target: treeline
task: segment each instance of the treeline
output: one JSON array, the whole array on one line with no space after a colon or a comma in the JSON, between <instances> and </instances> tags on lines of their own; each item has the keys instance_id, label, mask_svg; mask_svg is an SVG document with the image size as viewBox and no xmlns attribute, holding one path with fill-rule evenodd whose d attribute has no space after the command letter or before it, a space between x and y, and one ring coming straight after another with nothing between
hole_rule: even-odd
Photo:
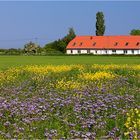
<instances>
[{"instance_id":1,"label":"treeline","mask_svg":"<svg viewBox=\"0 0 140 140\"><path fill-rule=\"evenodd\" d=\"M70 28L68 34L64 37L61 39L59 39L55 41L45 45L45 47L43 49L45 53L50 53L48 54L55 53L65 53L66 51L66 47L71 40L76 37L76 35L73 28Z\"/></svg>"},{"instance_id":2,"label":"treeline","mask_svg":"<svg viewBox=\"0 0 140 140\"><path fill-rule=\"evenodd\" d=\"M0 49L0 55L44 55L63 54L66 52L66 47L71 40L76 36L75 32L73 28L70 28L67 35L60 39L54 41L45 45L44 47L41 47L37 44L31 41L26 44L25 44L23 49L9 48L11 49ZM95 26L96 28L95 32L96 36L103 36L105 32L106 27L105 24L104 13L102 12L97 12L96 15L96 22ZM130 35L140 35L140 30L138 29L133 29L132 31L131 29Z\"/></svg>"},{"instance_id":3,"label":"treeline","mask_svg":"<svg viewBox=\"0 0 140 140\"><path fill-rule=\"evenodd\" d=\"M46 55L57 54L55 55L60 54L58 55L63 54L66 52L66 47L71 40L76 37L76 36L75 32L73 28L70 28L67 35L60 39L54 41L45 45L44 47L39 47L41 46L31 41L28 43L24 45L23 49L17 48L19 49L14 48L6 49L0 49L0 55Z\"/></svg>"},{"instance_id":4,"label":"treeline","mask_svg":"<svg viewBox=\"0 0 140 140\"><path fill-rule=\"evenodd\" d=\"M9 49L0 49L0 55L19 55L23 54L23 49L19 49L11 48Z\"/></svg>"}]
</instances>

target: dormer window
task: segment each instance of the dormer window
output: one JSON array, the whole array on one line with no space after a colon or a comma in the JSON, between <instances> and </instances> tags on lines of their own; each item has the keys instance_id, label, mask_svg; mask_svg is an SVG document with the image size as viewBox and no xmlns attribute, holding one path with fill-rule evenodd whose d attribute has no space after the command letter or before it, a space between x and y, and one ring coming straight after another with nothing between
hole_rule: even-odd
<instances>
[{"instance_id":1,"label":"dormer window","mask_svg":"<svg viewBox=\"0 0 140 140\"><path fill-rule=\"evenodd\" d=\"M136 46L139 46L140 42L138 42L137 41Z\"/></svg>"},{"instance_id":2,"label":"dormer window","mask_svg":"<svg viewBox=\"0 0 140 140\"><path fill-rule=\"evenodd\" d=\"M94 42L93 45L94 47L96 44L96 42Z\"/></svg>"},{"instance_id":3,"label":"dormer window","mask_svg":"<svg viewBox=\"0 0 140 140\"><path fill-rule=\"evenodd\" d=\"M81 41L80 45L81 47L83 43Z\"/></svg>"},{"instance_id":4,"label":"dormer window","mask_svg":"<svg viewBox=\"0 0 140 140\"><path fill-rule=\"evenodd\" d=\"M117 46L118 44L118 42L116 42L115 41L114 46Z\"/></svg>"},{"instance_id":5,"label":"dormer window","mask_svg":"<svg viewBox=\"0 0 140 140\"><path fill-rule=\"evenodd\" d=\"M74 42L73 45L74 46L77 44Z\"/></svg>"},{"instance_id":6,"label":"dormer window","mask_svg":"<svg viewBox=\"0 0 140 140\"><path fill-rule=\"evenodd\" d=\"M90 39L92 40L93 38L91 35Z\"/></svg>"},{"instance_id":7,"label":"dormer window","mask_svg":"<svg viewBox=\"0 0 140 140\"><path fill-rule=\"evenodd\" d=\"M130 43L126 42L125 46L129 46L127 45Z\"/></svg>"}]
</instances>

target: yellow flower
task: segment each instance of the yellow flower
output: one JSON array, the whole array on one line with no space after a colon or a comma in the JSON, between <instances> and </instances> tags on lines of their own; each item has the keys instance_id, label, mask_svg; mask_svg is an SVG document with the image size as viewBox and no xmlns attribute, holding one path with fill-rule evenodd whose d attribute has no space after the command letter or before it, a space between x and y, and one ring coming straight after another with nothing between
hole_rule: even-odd
<instances>
[{"instance_id":1,"label":"yellow flower","mask_svg":"<svg viewBox=\"0 0 140 140\"><path fill-rule=\"evenodd\" d=\"M127 119L127 122L130 122L131 120L131 118L129 116Z\"/></svg>"},{"instance_id":2,"label":"yellow flower","mask_svg":"<svg viewBox=\"0 0 140 140\"><path fill-rule=\"evenodd\" d=\"M114 77L116 76L111 73L103 71L99 71L101 72L91 73L84 73L79 75L79 78L87 80L94 80L107 79L111 79L116 78Z\"/></svg>"},{"instance_id":3,"label":"yellow flower","mask_svg":"<svg viewBox=\"0 0 140 140\"><path fill-rule=\"evenodd\" d=\"M140 115L139 117L140 113L140 109L136 108L135 109L131 109L129 113L125 114L127 115L127 117L126 121L124 125L125 125L128 131L128 132L125 132L124 135L129 134L127 133L129 132L133 133L133 135L134 137L132 138L137 139L138 137L138 133L140 126Z\"/></svg>"},{"instance_id":4,"label":"yellow flower","mask_svg":"<svg viewBox=\"0 0 140 140\"><path fill-rule=\"evenodd\" d=\"M125 137L126 136L129 135L129 132L124 132Z\"/></svg>"},{"instance_id":5,"label":"yellow flower","mask_svg":"<svg viewBox=\"0 0 140 140\"><path fill-rule=\"evenodd\" d=\"M74 80L70 81L71 80L68 81L67 81L63 79L59 81L57 81L56 86L56 88L61 89L65 89L63 90L68 89L80 89L81 85L82 84L76 81L72 81Z\"/></svg>"},{"instance_id":6,"label":"yellow flower","mask_svg":"<svg viewBox=\"0 0 140 140\"><path fill-rule=\"evenodd\" d=\"M137 108L136 109L135 107L135 111L138 115L139 111Z\"/></svg>"},{"instance_id":7,"label":"yellow flower","mask_svg":"<svg viewBox=\"0 0 140 140\"><path fill-rule=\"evenodd\" d=\"M137 124L135 122L134 124L134 128L137 128Z\"/></svg>"},{"instance_id":8,"label":"yellow flower","mask_svg":"<svg viewBox=\"0 0 140 140\"><path fill-rule=\"evenodd\" d=\"M127 121L124 125L128 128L129 127L129 123Z\"/></svg>"}]
</instances>

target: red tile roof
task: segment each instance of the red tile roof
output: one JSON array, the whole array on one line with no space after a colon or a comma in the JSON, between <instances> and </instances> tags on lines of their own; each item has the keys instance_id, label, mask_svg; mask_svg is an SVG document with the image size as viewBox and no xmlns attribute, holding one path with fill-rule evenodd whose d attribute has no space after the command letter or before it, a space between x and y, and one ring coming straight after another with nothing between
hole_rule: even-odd
<instances>
[{"instance_id":1,"label":"red tile roof","mask_svg":"<svg viewBox=\"0 0 140 140\"><path fill-rule=\"evenodd\" d=\"M140 36L77 36L68 44L67 49L140 49Z\"/></svg>"}]
</instances>

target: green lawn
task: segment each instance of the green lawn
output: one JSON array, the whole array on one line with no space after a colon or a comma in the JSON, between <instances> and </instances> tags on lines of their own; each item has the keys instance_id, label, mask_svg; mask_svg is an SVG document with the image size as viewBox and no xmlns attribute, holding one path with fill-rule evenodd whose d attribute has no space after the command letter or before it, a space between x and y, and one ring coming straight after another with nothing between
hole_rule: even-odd
<instances>
[{"instance_id":1,"label":"green lawn","mask_svg":"<svg viewBox=\"0 0 140 140\"><path fill-rule=\"evenodd\" d=\"M67 64L140 64L140 56L0 56L0 69L4 69L8 67L18 66L22 65L35 64L39 65L48 64L56 65Z\"/></svg>"}]
</instances>

